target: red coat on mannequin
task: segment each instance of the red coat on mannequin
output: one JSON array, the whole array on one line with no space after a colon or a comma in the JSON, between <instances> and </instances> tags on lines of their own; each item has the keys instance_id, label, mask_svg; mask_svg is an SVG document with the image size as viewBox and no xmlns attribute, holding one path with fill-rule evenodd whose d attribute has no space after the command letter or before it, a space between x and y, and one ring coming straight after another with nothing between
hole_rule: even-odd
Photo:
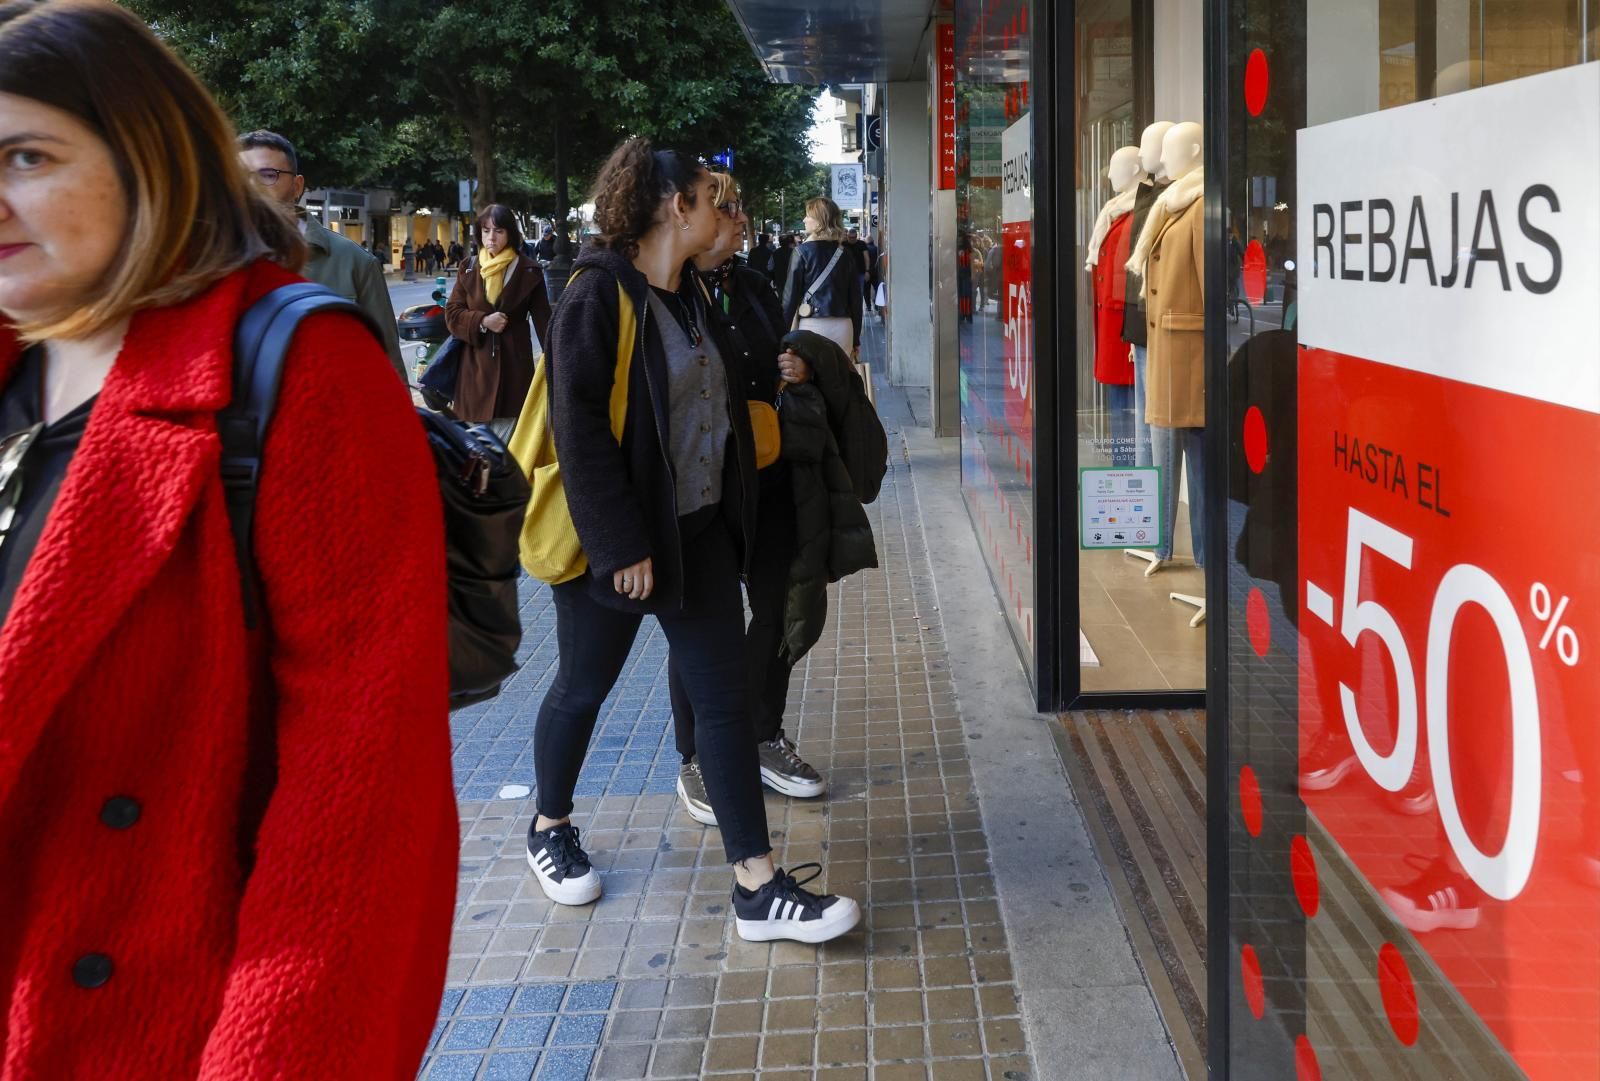
<instances>
[{"instance_id":1,"label":"red coat on mannequin","mask_svg":"<svg viewBox=\"0 0 1600 1081\"><path fill-rule=\"evenodd\" d=\"M233 539L224 505L214 415L230 398L232 329L251 301L294 276L265 262L230 276L193 301L135 315L0 633L0 1079L73 1079L414 1078L443 987L455 891L458 826L451 783L442 519L432 464L417 421L380 346L343 316L312 316L295 340L263 455L255 533L268 630L246 635ZM263 757L249 748L250 735L276 734L276 773L250 860L240 839ZM0 386L11 376L21 349L12 329L0 323Z\"/></svg>"},{"instance_id":2,"label":"red coat on mannequin","mask_svg":"<svg viewBox=\"0 0 1600 1081\"><path fill-rule=\"evenodd\" d=\"M1112 223L1102 243L1098 260L1093 270L1095 349L1094 376L1102 384L1131 385L1134 381L1134 370L1128 345L1122 337L1126 297L1126 264L1130 254L1132 213L1125 213Z\"/></svg>"}]
</instances>

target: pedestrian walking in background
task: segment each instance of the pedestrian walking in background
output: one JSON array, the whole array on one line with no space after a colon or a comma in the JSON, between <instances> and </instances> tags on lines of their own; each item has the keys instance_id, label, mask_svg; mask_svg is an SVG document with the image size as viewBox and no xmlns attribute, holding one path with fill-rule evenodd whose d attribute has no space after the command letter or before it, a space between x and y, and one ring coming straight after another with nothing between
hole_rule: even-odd
<instances>
[{"instance_id":1,"label":"pedestrian walking in background","mask_svg":"<svg viewBox=\"0 0 1600 1081\"><path fill-rule=\"evenodd\" d=\"M751 619L744 636L745 681L748 694L747 716L757 744L761 779L769 788L792 797L816 797L826 790L822 776L799 756L794 743L786 738L783 727L792 666L780 658L789 570L797 549L794 493L788 464L781 458L758 472L758 508L747 582ZM738 358L744 376L740 388L745 399L777 407L784 388L809 381L810 367L795 354L781 358L782 312L768 276L734 258L748 225L738 200L737 185L729 174L713 173L720 186L714 197L721 213L715 247L695 257L694 264L706 289L710 310ZM695 712L674 656L669 662L669 687L673 710L676 746L682 759L677 793L691 817L707 825L717 824L695 752Z\"/></svg>"},{"instance_id":2,"label":"pedestrian walking in background","mask_svg":"<svg viewBox=\"0 0 1600 1081\"><path fill-rule=\"evenodd\" d=\"M779 238L773 254L770 270L773 288L781 293L787 281L788 269L795 250L795 237L791 234L782 234Z\"/></svg>"},{"instance_id":3,"label":"pedestrian walking in background","mask_svg":"<svg viewBox=\"0 0 1600 1081\"><path fill-rule=\"evenodd\" d=\"M522 253L522 238L514 214L504 205L491 204L478 215L477 226L482 245L475 260L459 275L446 306L446 327L466 345L452 410L461 420L480 422L518 416L532 381L536 359L529 319L542 345L547 339L551 313L542 272L533 260Z\"/></svg>"},{"instance_id":4,"label":"pedestrian walking in background","mask_svg":"<svg viewBox=\"0 0 1600 1081\"><path fill-rule=\"evenodd\" d=\"M747 262L747 266L767 279L770 289L773 252L770 235L763 230L757 234L755 247L750 251Z\"/></svg>"},{"instance_id":5,"label":"pedestrian walking in background","mask_svg":"<svg viewBox=\"0 0 1600 1081\"><path fill-rule=\"evenodd\" d=\"M231 400L235 324L257 298L296 279L307 249L295 222L239 164L236 133L204 87L132 13L106 0L12 0L0 5L0 638L0 913L0 1058L6 1078L414 1078L443 990L456 883L458 827L449 767L444 540L434 465L411 405L395 391L382 346L353 318L328 313L305 318L289 350L257 486L253 538L262 631L248 631L216 422Z\"/></svg>"},{"instance_id":6,"label":"pedestrian walking in background","mask_svg":"<svg viewBox=\"0 0 1600 1081\"><path fill-rule=\"evenodd\" d=\"M447 267L459 270L463 259L465 255L465 251L459 241L452 240L447 253Z\"/></svg>"},{"instance_id":7,"label":"pedestrian walking in background","mask_svg":"<svg viewBox=\"0 0 1600 1081\"><path fill-rule=\"evenodd\" d=\"M556 239L554 230L551 226L547 225L543 227L541 238L535 248L535 257L542 266L546 266L554 260L556 253Z\"/></svg>"},{"instance_id":8,"label":"pedestrian walking in background","mask_svg":"<svg viewBox=\"0 0 1600 1081\"><path fill-rule=\"evenodd\" d=\"M865 311L870 312L875 309L875 300L876 288L879 282L878 271L879 248L869 235L864 245L864 252L867 269L864 292L864 305Z\"/></svg>"},{"instance_id":9,"label":"pedestrian walking in background","mask_svg":"<svg viewBox=\"0 0 1600 1081\"><path fill-rule=\"evenodd\" d=\"M403 382L410 381L401 355L394 311L381 266L360 244L330 230L299 205L308 182L299 172L299 155L293 143L283 135L259 129L239 137L240 160L267 196L292 212L310 253L299 272L302 276L360 305L381 334L392 366Z\"/></svg>"},{"instance_id":10,"label":"pedestrian walking in background","mask_svg":"<svg viewBox=\"0 0 1600 1081\"><path fill-rule=\"evenodd\" d=\"M835 341L852 357L859 352L862 321L862 294L859 257L848 248L839 208L831 199L820 197L807 200L805 217L806 241L798 246L790 263L783 293L784 326L811 330Z\"/></svg>"},{"instance_id":11,"label":"pedestrian walking in background","mask_svg":"<svg viewBox=\"0 0 1600 1081\"><path fill-rule=\"evenodd\" d=\"M853 900L810 893L796 877L773 866L755 742L747 713L739 578L749 568L757 500L754 449L741 364L694 282L685 278L685 262L717 244L716 180L689 158L633 138L617 148L600 171L593 200L599 237L579 258L554 320L547 355L552 401L551 421L571 515L588 564L584 576L552 587L560 649L558 671L539 712L535 736L538 814L529 834L528 860L547 896L561 904L584 904L599 898L602 887L571 822L574 790L600 708L622 671L644 613L657 616L694 714L696 753L735 879L732 902L738 933L747 940L827 941L852 929L860 915ZM619 355L629 353L623 444L613 434L610 414ZM634 337L631 347L619 339L625 326Z\"/></svg>"}]
</instances>

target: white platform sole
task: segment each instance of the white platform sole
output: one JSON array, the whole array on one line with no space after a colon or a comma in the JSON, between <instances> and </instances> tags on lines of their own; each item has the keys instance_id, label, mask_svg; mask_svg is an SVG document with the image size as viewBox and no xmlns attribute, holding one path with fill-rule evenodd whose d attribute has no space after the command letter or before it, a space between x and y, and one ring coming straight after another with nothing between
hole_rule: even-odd
<instances>
[{"instance_id":1,"label":"white platform sole","mask_svg":"<svg viewBox=\"0 0 1600 1081\"><path fill-rule=\"evenodd\" d=\"M815 944L829 941L848 933L860 922L860 911L856 902L849 898L841 898L817 920L813 921L760 919L754 920L736 919L736 929L742 939L755 942L785 940Z\"/></svg>"},{"instance_id":2,"label":"white platform sole","mask_svg":"<svg viewBox=\"0 0 1600 1081\"><path fill-rule=\"evenodd\" d=\"M691 818L701 824L714 827L718 825L714 812L708 809L704 810L697 808L688 798L682 779L680 778L677 783L677 793L679 797L680 804Z\"/></svg>"},{"instance_id":3,"label":"white platform sole","mask_svg":"<svg viewBox=\"0 0 1600 1081\"><path fill-rule=\"evenodd\" d=\"M812 798L822 795L826 789L825 781L810 782L798 781L771 770L766 767L761 767L761 780L764 785L784 795L797 798Z\"/></svg>"},{"instance_id":4,"label":"white platform sole","mask_svg":"<svg viewBox=\"0 0 1600 1081\"><path fill-rule=\"evenodd\" d=\"M527 861L547 898L556 903L568 906L582 906L598 900L602 894L602 886L599 874L592 869L586 876L557 883L545 876L535 863L532 851L527 854Z\"/></svg>"}]
</instances>

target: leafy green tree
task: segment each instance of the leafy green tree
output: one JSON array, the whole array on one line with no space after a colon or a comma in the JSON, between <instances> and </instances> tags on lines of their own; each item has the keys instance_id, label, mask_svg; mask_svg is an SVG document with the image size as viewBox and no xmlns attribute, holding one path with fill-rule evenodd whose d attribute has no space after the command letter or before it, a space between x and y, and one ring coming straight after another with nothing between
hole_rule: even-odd
<instances>
[{"instance_id":1,"label":"leafy green tree","mask_svg":"<svg viewBox=\"0 0 1600 1081\"><path fill-rule=\"evenodd\" d=\"M213 90L241 128L271 127L302 145L306 173L314 182L350 186L385 185L418 202L454 204L456 178L475 174L479 206L494 200L565 221L576 185L587 185L605 154L622 138L638 133L705 157L731 146L746 189L777 187L810 173L807 133L816 90L768 83L723 0L276 0L123 0L171 42Z\"/></svg>"}]
</instances>

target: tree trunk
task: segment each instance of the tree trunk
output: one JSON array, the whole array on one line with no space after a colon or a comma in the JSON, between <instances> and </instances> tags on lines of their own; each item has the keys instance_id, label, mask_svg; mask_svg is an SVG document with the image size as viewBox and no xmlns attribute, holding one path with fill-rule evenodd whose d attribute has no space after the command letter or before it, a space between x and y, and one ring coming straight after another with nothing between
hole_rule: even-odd
<instances>
[{"instance_id":1,"label":"tree trunk","mask_svg":"<svg viewBox=\"0 0 1600 1081\"><path fill-rule=\"evenodd\" d=\"M554 127L554 175L556 208L555 212L556 244L558 256L570 258L571 250L567 235L566 223L570 210L570 197L565 133L562 121L558 117Z\"/></svg>"},{"instance_id":2,"label":"tree trunk","mask_svg":"<svg viewBox=\"0 0 1600 1081\"><path fill-rule=\"evenodd\" d=\"M479 88L473 115L467 119L466 127L471 151L477 173L478 187L474 200L474 207L478 210L498 201L498 167L494 135L494 121L483 91Z\"/></svg>"}]
</instances>

